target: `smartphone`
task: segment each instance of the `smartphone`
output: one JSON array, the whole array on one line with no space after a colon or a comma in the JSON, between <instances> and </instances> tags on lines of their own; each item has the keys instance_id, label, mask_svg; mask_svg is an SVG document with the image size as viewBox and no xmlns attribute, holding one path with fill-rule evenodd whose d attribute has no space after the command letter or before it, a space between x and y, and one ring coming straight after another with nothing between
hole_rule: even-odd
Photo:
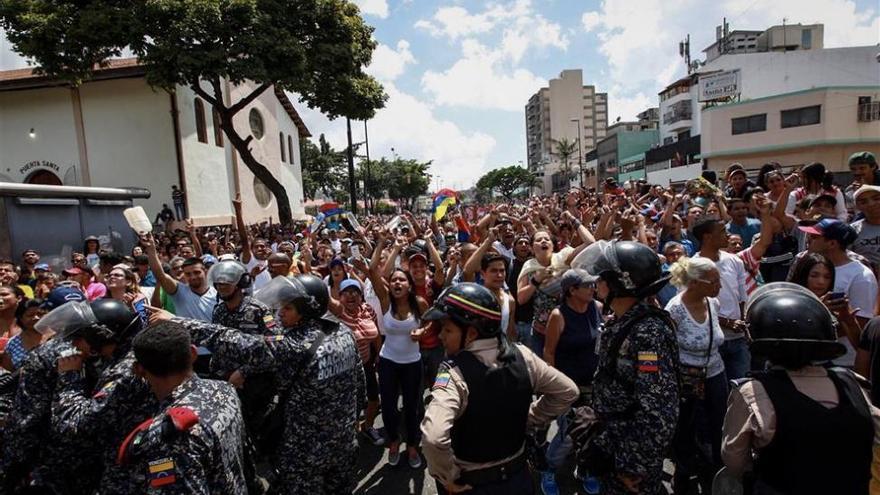
<instances>
[{"instance_id":1,"label":"smartphone","mask_svg":"<svg viewBox=\"0 0 880 495\"><path fill-rule=\"evenodd\" d=\"M134 309L141 319L142 323L147 324L149 320L146 308L146 299L140 299L133 304Z\"/></svg>"},{"instance_id":2,"label":"smartphone","mask_svg":"<svg viewBox=\"0 0 880 495\"><path fill-rule=\"evenodd\" d=\"M351 249L352 258L357 259L361 258L360 247L359 245L353 245L352 244Z\"/></svg>"},{"instance_id":3,"label":"smartphone","mask_svg":"<svg viewBox=\"0 0 880 495\"><path fill-rule=\"evenodd\" d=\"M829 300L838 300L843 298L846 296L846 292L832 292L829 296Z\"/></svg>"}]
</instances>

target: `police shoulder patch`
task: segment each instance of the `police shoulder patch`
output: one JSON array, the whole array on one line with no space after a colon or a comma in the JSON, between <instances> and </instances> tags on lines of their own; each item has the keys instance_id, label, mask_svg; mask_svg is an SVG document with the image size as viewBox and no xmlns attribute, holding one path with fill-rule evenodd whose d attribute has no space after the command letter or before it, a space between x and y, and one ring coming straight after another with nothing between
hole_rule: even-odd
<instances>
[{"instance_id":1,"label":"police shoulder patch","mask_svg":"<svg viewBox=\"0 0 880 495\"><path fill-rule=\"evenodd\" d=\"M93 399L99 399L104 397L108 395L116 385L116 380L112 380L107 383L99 390L93 395Z\"/></svg>"},{"instance_id":2,"label":"police shoulder patch","mask_svg":"<svg viewBox=\"0 0 880 495\"><path fill-rule=\"evenodd\" d=\"M445 389L448 384L451 377L449 370L442 367L438 372L435 379L434 383L432 386L432 390L441 389Z\"/></svg>"},{"instance_id":3,"label":"police shoulder patch","mask_svg":"<svg viewBox=\"0 0 880 495\"><path fill-rule=\"evenodd\" d=\"M268 342L278 342L283 340L284 339L284 335L268 335L270 336L265 336L265 340Z\"/></svg>"},{"instance_id":4,"label":"police shoulder patch","mask_svg":"<svg viewBox=\"0 0 880 495\"><path fill-rule=\"evenodd\" d=\"M148 462L148 476L150 487L156 488L169 485L176 482L175 465L173 459L167 457Z\"/></svg>"},{"instance_id":5,"label":"police shoulder patch","mask_svg":"<svg viewBox=\"0 0 880 495\"><path fill-rule=\"evenodd\" d=\"M637 371L644 373L655 373L659 371L658 355L657 355L656 351L639 351L637 354Z\"/></svg>"}]
</instances>

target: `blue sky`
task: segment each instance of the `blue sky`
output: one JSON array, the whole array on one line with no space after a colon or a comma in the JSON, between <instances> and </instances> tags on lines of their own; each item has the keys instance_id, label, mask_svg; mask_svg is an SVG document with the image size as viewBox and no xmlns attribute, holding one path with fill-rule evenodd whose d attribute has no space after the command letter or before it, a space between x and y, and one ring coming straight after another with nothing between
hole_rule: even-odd
<instances>
[{"instance_id":1,"label":"blue sky","mask_svg":"<svg viewBox=\"0 0 880 495\"><path fill-rule=\"evenodd\" d=\"M489 169L525 161L524 106L529 96L563 69L582 68L586 84L595 84L599 92L609 92L609 120L633 118L640 110L657 105L657 91L686 72L678 54L678 41L691 34L692 58L702 58L701 50L714 40L715 27L726 16L731 29L762 29L780 23L825 23L825 47L875 45L880 41L880 17L876 0L721 0L712 2L691 0L497 0L489 2L472 0L354 0L361 8L365 20L376 29L374 35L379 45L368 71L382 81L391 99L369 124L371 157L392 156L392 147L399 156L435 161L431 172L437 177L432 186L466 188ZM323 115L302 105L297 107L314 136L324 132L334 147L345 147L345 120L328 121ZM10 54L7 46L0 46L0 68L20 67L21 61ZM363 140L363 124L355 124L354 140Z\"/></svg>"}]
</instances>

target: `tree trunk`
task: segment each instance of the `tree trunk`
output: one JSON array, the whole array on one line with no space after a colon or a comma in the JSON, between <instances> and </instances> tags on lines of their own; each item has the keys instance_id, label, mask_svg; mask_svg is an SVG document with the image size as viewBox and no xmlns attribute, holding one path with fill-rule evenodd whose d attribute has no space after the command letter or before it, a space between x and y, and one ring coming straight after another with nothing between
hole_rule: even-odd
<instances>
[{"instance_id":1,"label":"tree trunk","mask_svg":"<svg viewBox=\"0 0 880 495\"><path fill-rule=\"evenodd\" d=\"M220 110L221 127L233 147L250 171L272 192L278 206L279 222L282 226L288 226L292 224L292 212L288 196L285 188L271 172L255 158L249 147L249 143L252 137L242 139L233 128L231 116L226 115Z\"/></svg>"}]
</instances>

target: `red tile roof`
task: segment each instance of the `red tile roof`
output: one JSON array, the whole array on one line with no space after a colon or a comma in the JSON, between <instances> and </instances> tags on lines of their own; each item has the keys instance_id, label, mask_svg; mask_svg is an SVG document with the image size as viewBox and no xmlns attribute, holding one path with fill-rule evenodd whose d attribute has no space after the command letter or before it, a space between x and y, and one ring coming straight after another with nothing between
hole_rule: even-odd
<instances>
[{"instance_id":1,"label":"red tile roof","mask_svg":"<svg viewBox=\"0 0 880 495\"><path fill-rule=\"evenodd\" d=\"M67 81L50 76L38 74L31 68L0 71L0 91L16 90L69 85ZM92 80L111 79L142 76L145 72L142 66L138 63L137 58L110 59L105 66L95 68Z\"/></svg>"}]
</instances>

